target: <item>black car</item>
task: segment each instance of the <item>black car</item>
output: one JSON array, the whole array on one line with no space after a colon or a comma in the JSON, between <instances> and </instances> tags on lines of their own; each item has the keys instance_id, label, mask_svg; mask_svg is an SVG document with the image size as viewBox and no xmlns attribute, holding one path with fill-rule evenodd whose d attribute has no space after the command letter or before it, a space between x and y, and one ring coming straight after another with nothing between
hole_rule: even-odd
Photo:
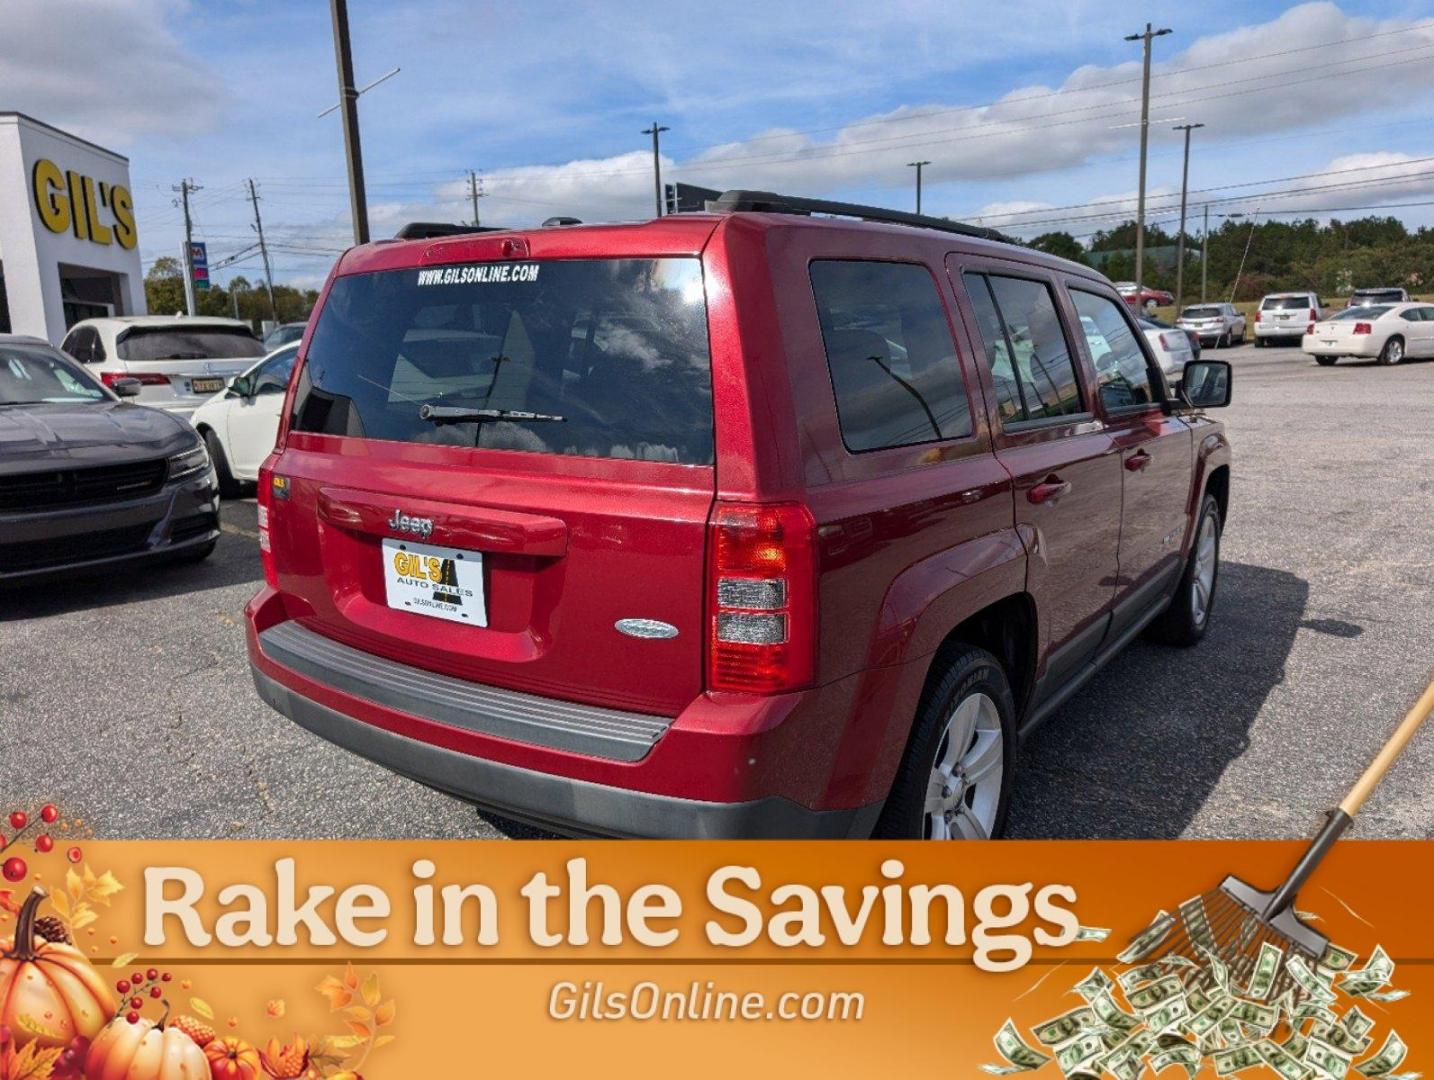
<instances>
[{"instance_id":1,"label":"black car","mask_svg":"<svg viewBox=\"0 0 1434 1080\"><path fill-rule=\"evenodd\" d=\"M0 583L88 570L146 559L202 560L212 552L219 536L218 481L202 440L188 423L164 412L120 400L139 391L137 380L118 380L112 391L88 374L83 367L39 339L0 334Z\"/></svg>"}]
</instances>

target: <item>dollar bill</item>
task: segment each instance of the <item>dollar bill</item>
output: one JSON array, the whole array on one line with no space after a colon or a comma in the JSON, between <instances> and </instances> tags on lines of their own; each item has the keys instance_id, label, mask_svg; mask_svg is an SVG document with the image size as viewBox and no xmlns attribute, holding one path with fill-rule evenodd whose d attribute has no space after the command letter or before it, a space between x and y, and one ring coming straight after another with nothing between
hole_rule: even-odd
<instances>
[{"instance_id":1,"label":"dollar bill","mask_svg":"<svg viewBox=\"0 0 1434 1080\"><path fill-rule=\"evenodd\" d=\"M1324 1075L1340 1080L1346 1076L1352 1059L1351 1055L1333 1046L1321 1039L1311 1036L1303 1059Z\"/></svg>"},{"instance_id":2,"label":"dollar bill","mask_svg":"<svg viewBox=\"0 0 1434 1080\"><path fill-rule=\"evenodd\" d=\"M1121 963L1130 964L1144 958L1154 951L1169 935L1176 922L1175 917L1161 909L1150 924L1133 938L1127 947L1118 954L1117 958Z\"/></svg>"},{"instance_id":3,"label":"dollar bill","mask_svg":"<svg viewBox=\"0 0 1434 1080\"><path fill-rule=\"evenodd\" d=\"M1157 1008L1146 1016L1145 1021L1148 1029L1157 1033L1168 1031L1190 1017L1190 1011L1183 995L1179 995Z\"/></svg>"},{"instance_id":4,"label":"dollar bill","mask_svg":"<svg viewBox=\"0 0 1434 1080\"><path fill-rule=\"evenodd\" d=\"M1304 1058L1308 1044L1308 1037L1298 1031L1293 1031L1279 1045L1288 1053L1297 1058Z\"/></svg>"},{"instance_id":5,"label":"dollar bill","mask_svg":"<svg viewBox=\"0 0 1434 1080\"><path fill-rule=\"evenodd\" d=\"M1230 989L1230 981L1228 969L1214 950L1200 949L1206 960L1207 969L1211 978L1221 991L1228 993Z\"/></svg>"},{"instance_id":6,"label":"dollar bill","mask_svg":"<svg viewBox=\"0 0 1434 1080\"><path fill-rule=\"evenodd\" d=\"M1196 945L1213 951L1216 946L1202 898L1196 895L1180 905L1178 911L1191 941Z\"/></svg>"},{"instance_id":7,"label":"dollar bill","mask_svg":"<svg viewBox=\"0 0 1434 1080\"><path fill-rule=\"evenodd\" d=\"M1387 991L1372 992L1362 995L1368 1000L1383 1003L1387 1003L1400 1000L1409 996L1409 991L1398 989L1391 989Z\"/></svg>"},{"instance_id":8,"label":"dollar bill","mask_svg":"<svg viewBox=\"0 0 1434 1080\"><path fill-rule=\"evenodd\" d=\"M1108 1028L1127 1033L1140 1026L1141 1021L1120 1008L1108 991L1089 999L1090 1006L1098 1020Z\"/></svg>"},{"instance_id":9,"label":"dollar bill","mask_svg":"<svg viewBox=\"0 0 1434 1080\"><path fill-rule=\"evenodd\" d=\"M1263 1060L1256 1046L1249 1044L1216 1051L1213 1055L1213 1062L1217 1075L1226 1076L1263 1064Z\"/></svg>"},{"instance_id":10,"label":"dollar bill","mask_svg":"<svg viewBox=\"0 0 1434 1080\"><path fill-rule=\"evenodd\" d=\"M983 1065L981 1069L993 1075L1008 1075L1015 1072L1032 1070L1040 1067L1050 1061L1050 1057L1037 1051L1022 1040L1012 1020L1008 1018L993 1039L996 1049L1009 1064L1005 1066L997 1065Z\"/></svg>"},{"instance_id":11,"label":"dollar bill","mask_svg":"<svg viewBox=\"0 0 1434 1080\"><path fill-rule=\"evenodd\" d=\"M1057 1063L1062 1072L1068 1076L1078 1071L1098 1056L1105 1052L1106 1048L1098 1035L1091 1033L1080 1036L1059 1050L1056 1057Z\"/></svg>"},{"instance_id":12,"label":"dollar bill","mask_svg":"<svg viewBox=\"0 0 1434 1080\"><path fill-rule=\"evenodd\" d=\"M1246 996L1259 1001L1265 1001L1273 987L1284 957L1283 950L1269 942L1262 942L1247 989Z\"/></svg>"},{"instance_id":13,"label":"dollar bill","mask_svg":"<svg viewBox=\"0 0 1434 1080\"><path fill-rule=\"evenodd\" d=\"M1352 996L1365 996L1380 989L1390 981L1395 968L1394 963L1380 945L1376 946L1369 959L1362 968L1343 972L1339 978L1340 989Z\"/></svg>"},{"instance_id":14,"label":"dollar bill","mask_svg":"<svg viewBox=\"0 0 1434 1080\"><path fill-rule=\"evenodd\" d=\"M1290 957L1286 964L1286 970L1298 986L1315 1002L1322 1005L1328 1005L1336 1000L1336 995L1309 967L1302 957L1296 955Z\"/></svg>"},{"instance_id":15,"label":"dollar bill","mask_svg":"<svg viewBox=\"0 0 1434 1080\"><path fill-rule=\"evenodd\" d=\"M1275 1027L1278 1022L1278 1010L1273 1006L1243 999L1236 999L1234 1007L1227 1018L1250 1026L1257 1029L1263 1033L1267 1033Z\"/></svg>"},{"instance_id":16,"label":"dollar bill","mask_svg":"<svg viewBox=\"0 0 1434 1080\"><path fill-rule=\"evenodd\" d=\"M1262 1040L1255 1045L1259 1053L1266 1063L1285 1080L1302 1080L1310 1073L1310 1069L1283 1047L1268 1040Z\"/></svg>"},{"instance_id":17,"label":"dollar bill","mask_svg":"<svg viewBox=\"0 0 1434 1080\"><path fill-rule=\"evenodd\" d=\"M1357 957L1358 954L1329 942L1318 961L1320 967L1337 972L1347 970Z\"/></svg>"},{"instance_id":18,"label":"dollar bill","mask_svg":"<svg viewBox=\"0 0 1434 1080\"><path fill-rule=\"evenodd\" d=\"M1089 1006L1082 1006L1044 1022L1034 1027L1032 1031L1038 1041L1047 1046L1058 1046L1093 1028L1096 1024L1096 1015Z\"/></svg>"},{"instance_id":19,"label":"dollar bill","mask_svg":"<svg viewBox=\"0 0 1434 1080\"><path fill-rule=\"evenodd\" d=\"M1187 1001L1193 1014L1203 1011L1211 1002L1211 998L1199 985L1187 985L1186 992Z\"/></svg>"},{"instance_id":20,"label":"dollar bill","mask_svg":"<svg viewBox=\"0 0 1434 1080\"><path fill-rule=\"evenodd\" d=\"M1107 939L1111 932L1110 928L1092 927L1082 925L1078 927L1075 941L1090 941L1101 942Z\"/></svg>"},{"instance_id":21,"label":"dollar bill","mask_svg":"<svg viewBox=\"0 0 1434 1080\"><path fill-rule=\"evenodd\" d=\"M1316 1038L1337 1049L1351 1056L1361 1053L1368 1048L1371 1041L1369 1037L1361 1034L1357 1035L1338 1023L1319 1021L1313 1025L1310 1033L1312 1038Z\"/></svg>"},{"instance_id":22,"label":"dollar bill","mask_svg":"<svg viewBox=\"0 0 1434 1080\"><path fill-rule=\"evenodd\" d=\"M1073 990L1088 1002L1095 997L1108 993L1115 984L1101 968L1097 967L1092 969L1091 973L1074 985Z\"/></svg>"},{"instance_id":23,"label":"dollar bill","mask_svg":"<svg viewBox=\"0 0 1434 1080\"><path fill-rule=\"evenodd\" d=\"M1203 1036L1216 1029L1220 1022L1224 1020L1234 1008L1236 1003L1232 998L1223 997L1210 1004L1207 1008L1193 1015L1186 1028L1198 1037Z\"/></svg>"},{"instance_id":24,"label":"dollar bill","mask_svg":"<svg viewBox=\"0 0 1434 1080\"><path fill-rule=\"evenodd\" d=\"M1188 1076L1193 1079L1201 1064L1202 1056L1195 1046L1188 1044L1172 1046L1154 1055L1150 1060L1150 1066L1157 1074L1172 1065L1178 1064L1185 1068Z\"/></svg>"},{"instance_id":25,"label":"dollar bill","mask_svg":"<svg viewBox=\"0 0 1434 1080\"><path fill-rule=\"evenodd\" d=\"M1397 1033L1391 1030L1384 1043L1376 1055L1356 1065L1356 1070L1365 1076L1372 1077L1388 1074L1402 1063L1407 1054L1407 1047Z\"/></svg>"},{"instance_id":26,"label":"dollar bill","mask_svg":"<svg viewBox=\"0 0 1434 1080\"><path fill-rule=\"evenodd\" d=\"M1364 1037L1376 1022L1364 1013L1358 1006L1354 1004L1344 1015L1340 1021L1340 1026L1354 1037Z\"/></svg>"},{"instance_id":27,"label":"dollar bill","mask_svg":"<svg viewBox=\"0 0 1434 1080\"><path fill-rule=\"evenodd\" d=\"M1128 992L1137 985L1154 981L1165 976L1168 972L1167 966L1158 961L1134 967L1118 975L1117 980L1123 991Z\"/></svg>"},{"instance_id":28,"label":"dollar bill","mask_svg":"<svg viewBox=\"0 0 1434 1080\"><path fill-rule=\"evenodd\" d=\"M1183 994L1183 985L1178 976L1169 975L1130 991L1125 995L1130 1005L1142 1014L1146 1014L1171 999Z\"/></svg>"}]
</instances>

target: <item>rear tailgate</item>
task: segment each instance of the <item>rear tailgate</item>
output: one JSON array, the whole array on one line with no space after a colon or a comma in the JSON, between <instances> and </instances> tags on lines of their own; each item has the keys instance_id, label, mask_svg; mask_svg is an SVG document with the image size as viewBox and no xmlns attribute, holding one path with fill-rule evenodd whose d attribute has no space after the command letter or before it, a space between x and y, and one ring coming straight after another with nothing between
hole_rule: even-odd
<instances>
[{"instance_id":1,"label":"rear tailgate","mask_svg":"<svg viewBox=\"0 0 1434 1080\"><path fill-rule=\"evenodd\" d=\"M269 524L285 608L308 629L367 652L446 675L545 696L673 716L702 692L706 522L714 497L711 384L702 272L697 258L496 262L391 270L339 277L325 298L295 390L293 422L275 471L288 478L288 498L271 501ZM420 416L424 404L493 415L436 424Z\"/></svg>"}]
</instances>

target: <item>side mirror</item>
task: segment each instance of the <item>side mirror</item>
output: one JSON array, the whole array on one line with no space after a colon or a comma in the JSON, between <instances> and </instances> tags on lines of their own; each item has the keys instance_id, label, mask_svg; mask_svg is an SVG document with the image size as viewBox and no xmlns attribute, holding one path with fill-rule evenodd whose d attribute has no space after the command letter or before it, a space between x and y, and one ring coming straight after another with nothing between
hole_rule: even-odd
<instances>
[{"instance_id":1,"label":"side mirror","mask_svg":"<svg viewBox=\"0 0 1434 1080\"><path fill-rule=\"evenodd\" d=\"M1188 362L1184 367L1178 390L1179 394L1191 407L1202 409L1226 407L1230 404L1232 396L1232 366L1228 361L1200 359Z\"/></svg>"},{"instance_id":2,"label":"side mirror","mask_svg":"<svg viewBox=\"0 0 1434 1080\"><path fill-rule=\"evenodd\" d=\"M253 396L253 381L250 376L244 375L235 378L231 384L230 389L236 395L242 398L249 398Z\"/></svg>"},{"instance_id":3,"label":"side mirror","mask_svg":"<svg viewBox=\"0 0 1434 1080\"><path fill-rule=\"evenodd\" d=\"M117 379L111 384L110 388L119 398L132 398L140 395L142 384L139 379L126 377Z\"/></svg>"}]
</instances>

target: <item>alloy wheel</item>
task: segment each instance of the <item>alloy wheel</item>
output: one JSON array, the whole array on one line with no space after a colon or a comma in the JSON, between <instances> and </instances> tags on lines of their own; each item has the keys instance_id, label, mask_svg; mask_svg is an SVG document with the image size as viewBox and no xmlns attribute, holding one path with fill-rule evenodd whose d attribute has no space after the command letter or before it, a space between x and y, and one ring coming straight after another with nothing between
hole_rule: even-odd
<instances>
[{"instance_id":1,"label":"alloy wheel","mask_svg":"<svg viewBox=\"0 0 1434 1080\"><path fill-rule=\"evenodd\" d=\"M1208 618L1212 600L1218 557L1218 536L1214 517L1207 515L1203 520L1196 542L1194 571L1191 582L1193 615L1197 626L1203 626Z\"/></svg>"},{"instance_id":2,"label":"alloy wheel","mask_svg":"<svg viewBox=\"0 0 1434 1080\"><path fill-rule=\"evenodd\" d=\"M929 780L924 808L924 836L929 839L988 839L992 834L999 806L1004 769L1004 731L995 701L983 692L964 697L953 710L939 744Z\"/></svg>"}]
</instances>

